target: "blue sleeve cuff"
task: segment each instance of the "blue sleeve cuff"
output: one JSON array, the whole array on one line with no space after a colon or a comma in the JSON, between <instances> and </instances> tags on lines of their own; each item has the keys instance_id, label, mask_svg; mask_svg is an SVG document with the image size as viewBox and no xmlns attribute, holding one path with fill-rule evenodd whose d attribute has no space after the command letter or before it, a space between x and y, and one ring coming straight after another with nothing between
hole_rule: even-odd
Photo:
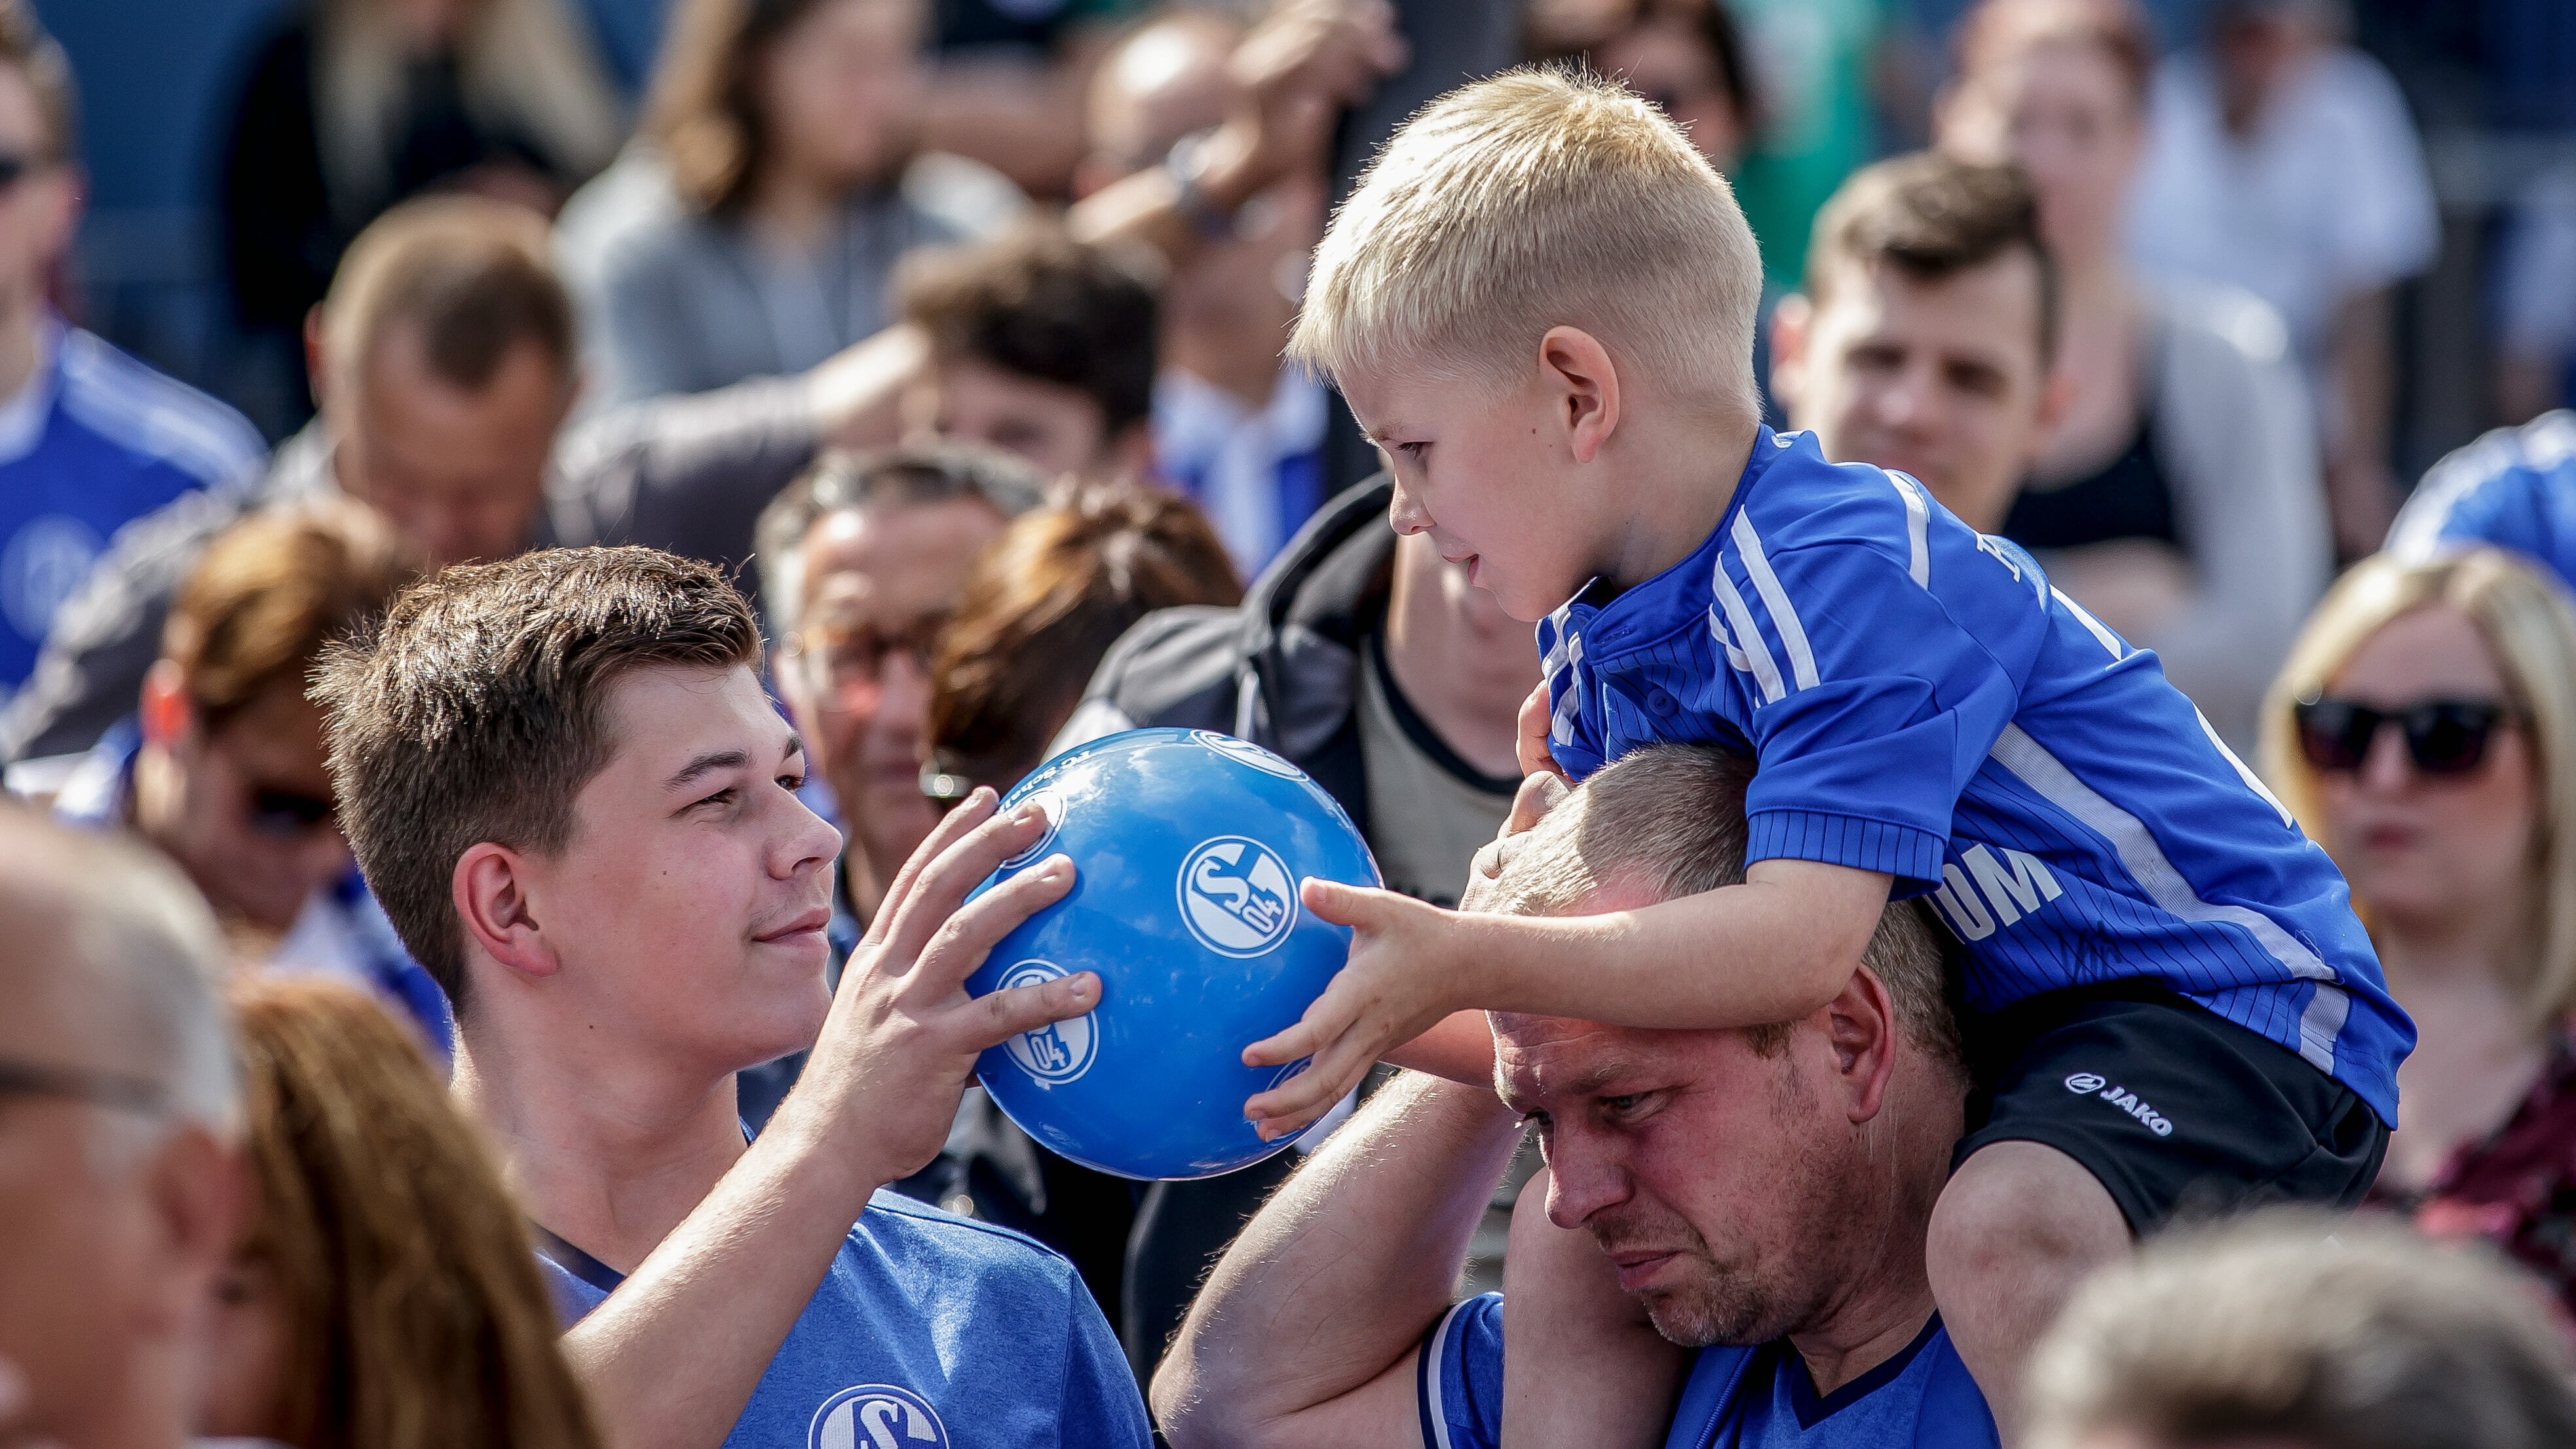
<instances>
[{"instance_id":1,"label":"blue sleeve cuff","mask_svg":"<svg viewBox=\"0 0 2576 1449\"><path fill-rule=\"evenodd\" d=\"M1802 810L1766 810L1748 816L1747 865L1766 859L1799 859L1887 873L1898 880L1892 899L1908 896L1939 886L1945 851L1946 837L1910 827L1848 815Z\"/></svg>"}]
</instances>

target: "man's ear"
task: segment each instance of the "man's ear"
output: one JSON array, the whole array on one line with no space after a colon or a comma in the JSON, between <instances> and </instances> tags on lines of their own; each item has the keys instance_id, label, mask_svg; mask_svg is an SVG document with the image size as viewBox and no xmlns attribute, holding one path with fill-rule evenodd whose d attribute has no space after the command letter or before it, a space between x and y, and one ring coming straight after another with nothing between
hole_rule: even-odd
<instances>
[{"instance_id":1,"label":"man's ear","mask_svg":"<svg viewBox=\"0 0 2576 1449\"><path fill-rule=\"evenodd\" d=\"M139 697L139 717L145 743L167 750L186 735L193 721L193 710L188 700L185 672L175 661L164 659L155 662L147 672Z\"/></svg>"},{"instance_id":2,"label":"man's ear","mask_svg":"<svg viewBox=\"0 0 2576 1449\"><path fill-rule=\"evenodd\" d=\"M1576 462L1592 463L1619 425L1623 403L1621 383L1607 349L1592 335L1574 327L1559 326L1550 329L1540 340L1539 362L1545 387L1567 432L1568 443Z\"/></svg>"},{"instance_id":3,"label":"man's ear","mask_svg":"<svg viewBox=\"0 0 2576 1449\"><path fill-rule=\"evenodd\" d=\"M202 1125L184 1122L174 1127L141 1169L141 1187L148 1200L159 1260L152 1277L158 1288L148 1308L155 1326L166 1332L183 1329L210 1301L212 1278L229 1262L256 1215L255 1190L240 1153Z\"/></svg>"},{"instance_id":4,"label":"man's ear","mask_svg":"<svg viewBox=\"0 0 2576 1449\"><path fill-rule=\"evenodd\" d=\"M2063 365L2051 367L2041 386L2034 423L2024 462L2026 472L2035 467L2042 455L2047 451L2072 408L2076 393L2075 380Z\"/></svg>"},{"instance_id":5,"label":"man's ear","mask_svg":"<svg viewBox=\"0 0 2576 1449\"><path fill-rule=\"evenodd\" d=\"M529 977L549 977L560 968L560 958L535 916L525 858L510 848L489 841L477 843L460 856L452 876L452 899L467 939L506 968Z\"/></svg>"},{"instance_id":6,"label":"man's ear","mask_svg":"<svg viewBox=\"0 0 2576 1449\"><path fill-rule=\"evenodd\" d=\"M1824 1008L1826 1030L1844 1092L1849 1120L1857 1124L1869 1121L1879 1113L1893 1069L1898 1028L1892 1001L1883 983L1866 966L1856 968L1840 994Z\"/></svg>"},{"instance_id":7,"label":"man's ear","mask_svg":"<svg viewBox=\"0 0 2576 1449\"><path fill-rule=\"evenodd\" d=\"M1771 324L1771 375L1768 383L1772 394L1786 412L1794 409L1803 390L1807 369L1806 346L1815 311L1812 301L1800 292L1781 297L1774 307Z\"/></svg>"}]
</instances>

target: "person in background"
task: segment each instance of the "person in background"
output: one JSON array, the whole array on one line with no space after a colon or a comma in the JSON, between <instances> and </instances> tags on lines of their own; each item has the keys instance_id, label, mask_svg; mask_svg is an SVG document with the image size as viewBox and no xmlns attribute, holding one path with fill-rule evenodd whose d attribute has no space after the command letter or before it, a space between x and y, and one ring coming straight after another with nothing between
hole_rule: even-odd
<instances>
[{"instance_id":1,"label":"person in background","mask_svg":"<svg viewBox=\"0 0 2576 1449\"><path fill-rule=\"evenodd\" d=\"M212 1294L215 1329L200 1432L311 1449L428 1449L474 1444L527 1449L600 1449L587 1406L558 1347L558 1331L523 1220L486 1150L411 1035L365 995L335 982L237 978L229 993L242 1064L247 1159L255 1190L250 1224Z\"/></svg>"},{"instance_id":2,"label":"person in background","mask_svg":"<svg viewBox=\"0 0 2576 1449\"><path fill-rule=\"evenodd\" d=\"M2372 1198L2433 1235L2483 1238L2531 1267L2576 1312L2576 909L2576 614L2555 582L2503 550L2482 549L2424 563L2377 555L2348 572L2311 617L2264 706L2262 768L2278 797L2343 870L2385 970L2391 994L2418 1026L2418 1046L2398 1071L2403 1109Z\"/></svg>"},{"instance_id":3,"label":"person in background","mask_svg":"<svg viewBox=\"0 0 2576 1449\"><path fill-rule=\"evenodd\" d=\"M318 0L291 9L256 51L223 139L217 194L222 217L225 273L239 322L290 372L294 422L306 415L305 320L323 298L345 249L377 216L407 197L438 189L476 192L552 214L573 188L609 162L624 133L623 108L582 22L564 0Z\"/></svg>"},{"instance_id":4,"label":"person in background","mask_svg":"<svg viewBox=\"0 0 2576 1449\"><path fill-rule=\"evenodd\" d=\"M417 571L416 559L378 516L353 501L322 496L290 509L253 514L216 536L182 585L163 631L162 651L145 678L138 712L111 728L71 774L53 803L58 818L87 827L130 830L178 864L214 908L239 957L286 971L317 971L352 980L399 1004L431 1047L444 1056L450 1035L449 1008L436 986L404 952L355 868L338 827L321 737L321 713L305 694L308 678L325 644L371 623Z\"/></svg>"},{"instance_id":5,"label":"person in background","mask_svg":"<svg viewBox=\"0 0 2576 1449\"><path fill-rule=\"evenodd\" d=\"M1161 289L1160 369L1153 392L1153 433L1157 474L1204 507L1245 577L1256 575L1325 499L1324 450L1330 403L1322 384L1302 369L1283 367L1280 355L1302 291L1306 256L1322 235L1327 182L1320 154L1244 206ZM1076 175L1076 193L1084 195L1150 167L1190 164L1200 140L1238 104L1242 87L1227 64L1246 27L1223 10L1188 8L1147 23L1123 38L1093 74L1088 107L1088 151Z\"/></svg>"},{"instance_id":6,"label":"person in background","mask_svg":"<svg viewBox=\"0 0 2576 1449\"><path fill-rule=\"evenodd\" d=\"M2167 1235L2083 1287L2033 1357L2028 1446L2045 1449L2539 1449L2576 1442L2576 1400L2568 1342L2528 1280L2474 1251L2434 1245L2403 1231L2306 1214L2271 1213Z\"/></svg>"},{"instance_id":7,"label":"person in background","mask_svg":"<svg viewBox=\"0 0 2576 1449\"><path fill-rule=\"evenodd\" d=\"M2065 406L2065 388L2053 378L2059 311L2057 274L2039 230L2038 200L2018 168L1973 164L1934 151L1877 163L1854 174L1818 214L1803 287L1773 310L1771 386L1796 429L1814 433L1826 459L1901 470L1924 484L1936 502L1982 533L1997 531Z\"/></svg>"},{"instance_id":8,"label":"person in background","mask_svg":"<svg viewBox=\"0 0 2576 1449\"><path fill-rule=\"evenodd\" d=\"M2438 218L2420 144L2396 85L2380 63L2337 41L2343 16L2339 0L2224 0L2209 7L2211 45L2165 62L2150 88L2146 156L2129 203L2127 245L2143 272L2238 285L2272 306L2283 318L2316 408L2335 540L2342 555L2356 558L2376 548L2398 503L2388 455L2395 380L2393 287L2430 266L2439 245Z\"/></svg>"},{"instance_id":9,"label":"person in background","mask_svg":"<svg viewBox=\"0 0 2576 1449\"><path fill-rule=\"evenodd\" d=\"M1723 0L1748 44L1753 92L1762 102L1761 122L1730 179L1762 250L1766 279L1780 287L1794 286L1807 269L1806 255L1817 210L1847 176L1867 161L1876 150L1882 49L1886 43L1891 7L1878 0Z\"/></svg>"},{"instance_id":10,"label":"person in background","mask_svg":"<svg viewBox=\"0 0 2576 1449\"><path fill-rule=\"evenodd\" d=\"M938 0L935 9L936 76L924 106L923 126L932 145L998 169L1031 196L1051 200L1068 194L1086 145L1083 129L1086 92L1097 66L1116 43L1122 26L1150 7L1147 0Z\"/></svg>"},{"instance_id":11,"label":"person in background","mask_svg":"<svg viewBox=\"0 0 2576 1449\"><path fill-rule=\"evenodd\" d=\"M2276 314L2245 292L2198 283L2141 284L2123 257L2119 225L2146 133L2153 37L2134 0L1985 0L1961 22L1958 74L1938 103L1936 131L1942 149L1974 162L2016 162L2030 179L2062 298L2056 370L2072 391L2059 422L1998 531L2037 553L2052 580L2125 639L2156 652L2167 674L2230 740L2251 740L2259 700L2300 621L2326 584L2332 549L2305 392Z\"/></svg>"},{"instance_id":12,"label":"person in background","mask_svg":"<svg viewBox=\"0 0 2576 1449\"><path fill-rule=\"evenodd\" d=\"M1052 227L1032 226L989 243L926 252L905 263L897 283L903 321L926 342L930 362L902 399L907 433L916 438L936 437L996 447L1020 456L1052 483L1141 480L1153 467L1152 409L1157 367L1158 303L1142 265L1116 247L1081 242Z\"/></svg>"},{"instance_id":13,"label":"person in background","mask_svg":"<svg viewBox=\"0 0 2576 1449\"><path fill-rule=\"evenodd\" d=\"M948 777L947 796L961 797L980 784L1004 793L1045 758L1104 656L1132 626L1152 611L1184 607L1233 610L1244 592L1208 519L1193 503L1133 485L1110 484L1080 488L1060 503L1023 516L977 560L931 667L929 771Z\"/></svg>"},{"instance_id":14,"label":"person in background","mask_svg":"<svg viewBox=\"0 0 2576 1449\"><path fill-rule=\"evenodd\" d=\"M921 790L935 652L979 556L1043 499L1041 481L1009 454L941 444L862 455L830 453L774 500L759 519L757 553L774 654L772 673L848 843L839 867L838 907L852 922L849 937L874 916L893 874L929 834L939 816Z\"/></svg>"},{"instance_id":15,"label":"person in background","mask_svg":"<svg viewBox=\"0 0 2576 1449\"><path fill-rule=\"evenodd\" d=\"M64 828L31 810L0 800L0 1225L0 1361L13 1365L19 1388L10 1441L72 1449L180 1449L192 1440L200 1379L211 1351L211 1294L239 1236L249 1179L239 1153L241 1103L230 1037L214 981L227 969L226 951L213 917L175 868L132 843Z\"/></svg>"},{"instance_id":16,"label":"person in background","mask_svg":"<svg viewBox=\"0 0 2576 1449\"><path fill-rule=\"evenodd\" d=\"M572 305L548 264L544 222L526 210L476 197L420 198L386 214L353 245L310 331L322 414L276 452L264 482L246 494L192 494L127 528L62 613L35 674L0 716L0 760L84 751L134 707L171 599L211 537L246 513L340 493L374 506L430 567L606 538L660 542L737 564L748 559L757 511L827 443L892 440L895 392L919 351L902 335L873 340L802 376L745 384L709 395L624 408L569 429L562 426L576 389Z\"/></svg>"},{"instance_id":17,"label":"person in background","mask_svg":"<svg viewBox=\"0 0 2576 1449\"><path fill-rule=\"evenodd\" d=\"M71 245L81 208L77 112L72 74L65 53L43 30L26 0L0 2L0 705L30 674L55 615L123 525L198 489L247 484L257 473L262 448L257 433L234 411L147 368L87 331L67 325L51 308L48 290Z\"/></svg>"},{"instance_id":18,"label":"person in background","mask_svg":"<svg viewBox=\"0 0 2576 1449\"><path fill-rule=\"evenodd\" d=\"M965 228L917 203L897 184L914 152L927 75L921 52L927 15L922 0L689 0L675 8L643 130L678 204L671 214L631 226L601 246L596 305L587 321L604 374L591 380L605 403L711 390L752 377L801 372L876 332L892 320L888 284L898 258L913 247L958 240Z\"/></svg>"},{"instance_id":19,"label":"person in background","mask_svg":"<svg viewBox=\"0 0 2576 1449\"><path fill-rule=\"evenodd\" d=\"M2549 410L2576 404L2576 162L2562 161L2541 171L2519 190L2510 204L2506 234L2496 261L2496 409L2505 423L2524 423Z\"/></svg>"},{"instance_id":20,"label":"person in background","mask_svg":"<svg viewBox=\"0 0 2576 1449\"><path fill-rule=\"evenodd\" d=\"M2429 469L2388 533L2384 550L2409 562L2429 560L2460 549L2489 544L2513 550L2548 570L2563 584L2576 590L2576 411L2561 409L2544 414L2519 427L2494 429L2449 454Z\"/></svg>"},{"instance_id":21,"label":"person in background","mask_svg":"<svg viewBox=\"0 0 2576 1449\"><path fill-rule=\"evenodd\" d=\"M1170 726L1212 730L1245 738L1293 761L1336 799L1366 839L1389 887L1446 905L1457 903L1475 850L1496 836L1521 780L1515 755L1516 711L1539 680L1538 656L1527 627L1511 619L1425 536L1399 537L1385 526L1394 490L1384 474L1329 502L1254 583L1239 608L1175 608L1140 620L1110 651L1054 745L1057 750L1123 729ZM1205 1181L1158 1183L1146 1188L1130 1246L1122 1334L1131 1364L1147 1380L1212 1259L1295 1165L1296 1154L1283 1154L1253 1168ZM1481 1269L1489 1278L1525 1166L1513 1174L1492 1212Z\"/></svg>"}]
</instances>

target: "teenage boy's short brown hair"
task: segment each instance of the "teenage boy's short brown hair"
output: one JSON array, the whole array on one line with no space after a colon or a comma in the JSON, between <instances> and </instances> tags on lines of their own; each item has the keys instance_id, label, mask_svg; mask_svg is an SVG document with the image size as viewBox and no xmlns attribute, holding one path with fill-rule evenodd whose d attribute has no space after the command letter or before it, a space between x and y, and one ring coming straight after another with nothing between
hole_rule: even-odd
<instances>
[{"instance_id":1,"label":"teenage boy's short brown hair","mask_svg":"<svg viewBox=\"0 0 2576 1449\"><path fill-rule=\"evenodd\" d=\"M1880 161L1855 173L1840 186L1816 216L1802 286L1806 295L1821 308L1840 267L1890 265L1918 282L1936 282L1986 265L2017 250L2027 252L2037 267L2040 358L2044 367L2054 355L2059 307L2058 271L2040 231L2037 199L2025 174L2016 166L1969 163L1932 151Z\"/></svg>"},{"instance_id":2,"label":"teenage boy's short brown hair","mask_svg":"<svg viewBox=\"0 0 2576 1449\"><path fill-rule=\"evenodd\" d=\"M762 641L749 605L724 577L708 564L640 547L547 550L498 563L452 567L402 593L375 634L327 650L314 695L328 708L329 761L351 847L379 901L405 944L463 1013L464 943L450 897L454 868L465 850L485 840L536 853L559 852L572 837L574 798L614 752L604 708L613 682L639 667L757 668Z\"/></svg>"}]
</instances>

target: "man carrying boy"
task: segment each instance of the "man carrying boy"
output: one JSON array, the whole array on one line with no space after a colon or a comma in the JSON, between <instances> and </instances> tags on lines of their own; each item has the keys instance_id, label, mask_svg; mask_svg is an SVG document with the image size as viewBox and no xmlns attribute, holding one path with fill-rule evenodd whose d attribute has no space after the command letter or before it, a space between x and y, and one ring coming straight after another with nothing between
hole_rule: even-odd
<instances>
[{"instance_id":1,"label":"man carrying boy","mask_svg":"<svg viewBox=\"0 0 2576 1449\"><path fill-rule=\"evenodd\" d=\"M993 941L1070 885L1071 864L1058 861L961 909L965 892L1044 830L1034 812L998 817L988 791L947 817L894 883L833 998L823 984L835 833L798 801L804 749L761 691L759 634L748 606L711 566L640 548L555 550L445 572L402 595L372 644L338 650L321 671L334 774L350 839L391 920L457 1006L456 1093L500 1145L507 1179L533 1222L547 1279L574 1325L565 1342L612 1444L1146 1445L1142 1406L1117 1345L1070 1265L1020 1238L877 1192L938 1152L978 1052L1014 1033L1080 1013L1098 999L1096 977L967 1000L961 984ZM733 1073L812 1043L806 1071L756 1142L745 1145Z\"/></svg>"},{"instance_id":2,"label":"man carrying boy","mask_svg":"<svg viewBox=\"0 0 2576 1449\"><path fill-rule=\"evenodd\" d=\"M1311 1121L1380 1056L1467 1008L1568 1015L1620 1025L1716 1028L1799 1018L1832 996L1889 898L1929 894L1968 949L1963 971L1983 1089L1928 1236L1932 1285L1961 1355L2008 1418L2022 1356L2076 1279L2183 1206L2267 1194L2350 1202L2370 1184L2396 1112L2394 1067L2413 1043L2337 874L2155 666L2052 588L2026 553L1963 525L1905 475L1824 461L1811 440L1760 427L1749 369L1759 263L1727 187L1658 113L1606 81L1527 71L1454 92L1399 134L1326 237L1291 353L1331 374L1395 471L1397 530L1427 533L1516 617L1538 621L1549 685L1524 711L1524 764L1581 775L1654 741L1719 743L1754 756L1748 882L1630 912L1564 921L1457 915L1386 893L1308 883L1306 906L1357 931L1349 966L1295 1028L1246 1049L1247 1062L1315 1064L1246 1108L1274 1136ZM1430 1042L1470 1073L1489 1052L1468 1020Z\"/></svg>"}]
</instances>

